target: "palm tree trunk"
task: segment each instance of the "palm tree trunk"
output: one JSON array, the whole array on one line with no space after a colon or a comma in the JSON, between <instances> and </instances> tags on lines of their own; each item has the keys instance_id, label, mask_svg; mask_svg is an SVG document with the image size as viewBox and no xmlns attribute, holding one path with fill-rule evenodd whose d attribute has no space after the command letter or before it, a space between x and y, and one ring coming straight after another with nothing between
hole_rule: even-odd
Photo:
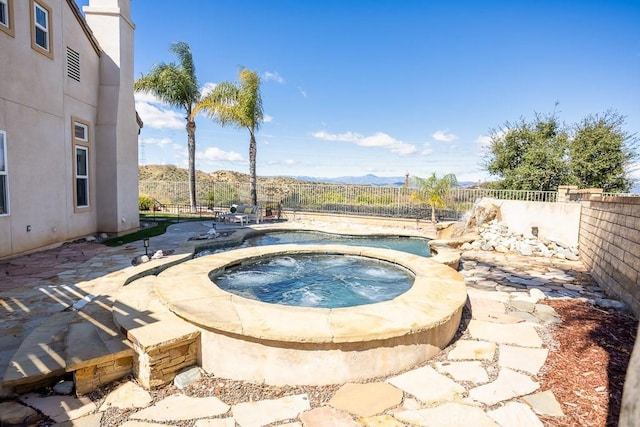
<instances>
[{"instance_id":1,"label":"palm tree trunk","mask_svg":"<svg viewBox=\"0 0 640 427\"><path fill-rule=\"evenodd\" d=\"M189 188L190 208L191 213L197 213L196 204L196 187L195 164L195 136L196 126L195 121L188 119L187 120L186 130L188 135L188 160L189 164L188 173Z\"/></svg>"},{"instance_id":2,"label":"palm tree trunk","mask_svg":"<svg viewBox=\"0 0 640 427\"><path fill-rule=\"evenodd\" d=\"M250 129L250 145L249 149L250 171L250 189L251 201L252 205L257 205L257 185L256 164L256 160L257 150L255 137L253 129Z\"/></svg>"},{"instance_id":3,"label":"palm tree trunk","mask_svg":"<svg viewBox=\"0 0 640 427\"><path fill-rule=\"evenodd\" d=\"M431 218L432 224L436 224L436 217L435 210L436 208L435 203L431 203Z\"/></svg>"}]
</instances>

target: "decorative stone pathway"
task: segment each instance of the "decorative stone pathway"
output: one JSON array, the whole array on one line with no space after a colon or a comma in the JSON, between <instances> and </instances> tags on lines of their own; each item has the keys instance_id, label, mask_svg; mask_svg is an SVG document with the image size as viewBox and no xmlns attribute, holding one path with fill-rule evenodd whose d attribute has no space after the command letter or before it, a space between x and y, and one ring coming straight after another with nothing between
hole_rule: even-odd
<instances>
[{"instance_id":1,"label":"decorative stone pathway","mask_svg":"<svg viewBox=\"0 0 640 427\"><path fill-rule=\"evenodd\" d=\"M604 294L591 280L580 262L488 252L470 251L463 254L460 270L468 286L470 319L454 342L431 362L381 381L364 384L344 384L324 407L311 408L306 394L289 395L278 399L239 403L232 406L217 397L197 398L185 396L180 390L153 405L149 393L132 383L124 383L109 394L99 408L88 399L68 396L41 396L35 393L26 394L13 401L0 403L0 425L30 423L34 416L34 408L62 425L99 426L105 411L112 407L127 408L128 420L122 426L155 426L180 421L197 427L232 426L250 427L278 423L290 426L401 426L408 425L453 426L542 426L538 416L563 417L562 411L551 390L541 390L537 378L553 345L546 329L561 320L551 307L544 304L545 298L582 298L592 301L604 299ZM69 268L56 270L56 276L45 284L36 276L32 288L20 287L0 294L0 374L5 372L6 362L27 332L46 319L91 294L92 289L82 288L81 283L106 273L130 266L132 257L140 247L101 250L90 260L75 266L62 262ZM177 244L175 234L170 234L160 245ZM12 269L21 270L17 260L12 262ZM56 269L55 262L48 260L46 265ZM30 283L20 276L20 285Z\"/></svg>"}]
</instances>

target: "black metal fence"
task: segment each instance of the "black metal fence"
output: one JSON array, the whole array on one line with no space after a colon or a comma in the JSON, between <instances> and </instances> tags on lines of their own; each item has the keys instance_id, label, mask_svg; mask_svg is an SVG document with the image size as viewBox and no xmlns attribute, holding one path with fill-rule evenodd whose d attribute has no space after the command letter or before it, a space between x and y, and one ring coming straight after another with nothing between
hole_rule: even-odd
<instances>
[{"instance_id":1,"label":"black metal fence","mask_svg":"<svg viewBox=\"0 0 640 427\"><path fill-rule=\"evenodd\" d=\"M348 215L364 215L388 217L417 218L431 218L431 207L418 198L419 189L410 187L391 187L356 185L324 184L274 184L266 185L258 183L258 203L265 212L266 209L288 211L332 213ZM558 193L551 191L496 190L469 188L453 188L444 199L444 206L436 209L436 217L440 220L458 220L472 207L474 202L484 196L499 199L549 202L556 202ZM198 185L196 195L199 213L204 215L227 209L234 204L247 204L250 200L249 184L214 183L210 185ZM190 212L188 182L139 181L139 195L151 197L154 201L152 209L186 214Z\"/></svg>"}]
</instances>

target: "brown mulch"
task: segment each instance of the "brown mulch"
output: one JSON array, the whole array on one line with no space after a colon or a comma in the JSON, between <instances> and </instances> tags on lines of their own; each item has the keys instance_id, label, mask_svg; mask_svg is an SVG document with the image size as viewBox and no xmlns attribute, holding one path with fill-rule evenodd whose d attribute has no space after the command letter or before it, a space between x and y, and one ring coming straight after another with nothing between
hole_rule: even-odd
<instances>
[{"instance_id":1,"label":"brown mulch","mask_svg":"<svg viewBox=\"0 0 640 427\"><path fill-rule=\"evenodd\" d=\"M626 371L634 344L638 323L632 316L620 311L599 309L585 302L577 300L546 300L545 304L552 306L562 317L562 324L558 325L553 332L554 337L559 345L557 351L551 351L545 364L545 373L540 378L541 390L552 390L566 415L562 419L543 417L544 424L550 426L616 426L620 411L621 401Z\"/></svg>"}]
</instances>

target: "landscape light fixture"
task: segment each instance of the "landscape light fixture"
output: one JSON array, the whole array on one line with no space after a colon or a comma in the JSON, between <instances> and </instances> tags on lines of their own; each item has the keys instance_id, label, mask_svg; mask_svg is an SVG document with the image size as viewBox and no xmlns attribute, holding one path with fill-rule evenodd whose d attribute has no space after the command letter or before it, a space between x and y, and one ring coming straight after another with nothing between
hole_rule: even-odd
<instances>
[{"instance_id":1,"label":"landscape light fixture","mask_svg":"<svg viewBox=\"0 0 640 427\"><path fill-rule=\"evenodd\" d=\"M149 256L148 255L149 242L149 238L145 238L144 240L143 238L143 245L145 249L145 255Z\"/></svg>"}]
</instances>

